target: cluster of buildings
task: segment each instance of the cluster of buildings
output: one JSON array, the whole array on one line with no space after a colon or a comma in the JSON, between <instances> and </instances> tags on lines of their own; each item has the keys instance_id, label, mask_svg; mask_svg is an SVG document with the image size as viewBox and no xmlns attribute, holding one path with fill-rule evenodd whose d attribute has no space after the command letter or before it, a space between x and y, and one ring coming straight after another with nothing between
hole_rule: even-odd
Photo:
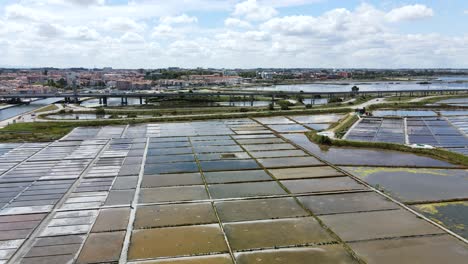
<instances>
[{"instance_id":1,"label":"cluster of buildings","mask_svg":"<svg viewBox=\"0 0 468 264\"><path fill-rule=\"evenodd\" d=\"M244 83L244 78L237 76L227 76L220 73L214 73L216 74L196 75L187 75L177 79L161 79L156 82L159 86L164 87L178 87L176 86L182 87L201 86L224 85L238 85Z\"/></svg>"},{"instance_id":2,"label":"cluster of buildings","mask_svg":"<svg viewBox=\"0 0 468 264\"><path fill-rule=\"evenodd\" d=\"M152 70L146 70L142 69L134 70L114 69L110 68L96 69L73 68L69 69L44 68L40 69L0 69L0 93L51 93L69 89L79 88L97 90L120 90L125 91L148 90L166 90L195 87L216 86L234 86L243 84L254 83L260 84L276 82L286 80L315 81L337 80L353 78L358 79L372 79L401 76L435 76L443 74L468 74L468 70L460 70L440 69L436 70L426 69L415 70L411 69L399 69L395 70L381 69L258 69L192 69L172 68Z\"/></svg>"},{"instance_id":3,"label":"cluster of buildings","mask_svg":"<svg viewBox=\"0 0 468 264\"><path fill-rule=\"evenodd\" d=\"M234 75L226 75L222 73L192 75L184 75L177 78L163 78L156 80L148 79L145 70L114 70L110 68L88 70L88 69L46 69L0 69L0 92L5 93L53 93L65 89L81 88L98 90L102 89L127 91L144 90L178 89L187 87L198 86L223 85L237 85L244 82L244 78Z\"/></svg>"},{"instance_id":4,"label":"cluster of buildings","mask_svg":"<svg viewBox=\"0 0 468 264\"><path fill-rule=\"evenodd\" d=\"M76 69L49 69L4 69L0 71L0 92L7 93L53 93L65 89L82 88L105 89L136 90L148 90L153 88L154 84L150 80L146 80L144 72L136 70L114 70L107 68L98 70Z\"/></svg>"},{"instance_id":5,"label":"cluster of buildings","mask_svg":"<svg viewBox=\"0 0 468 264\"><path fill-rule=\"evenodd\" d=\"M285 79L291 79L312 80L330 80L343 79L347 79L352 77L352 72L342 70L338 71L308 70L304 71L299 69L297 70L290 70L284 71L286 70L274 71L261 71L257 72L257 77L258 77L264 80Z\"/></svg>"}]
</instances>

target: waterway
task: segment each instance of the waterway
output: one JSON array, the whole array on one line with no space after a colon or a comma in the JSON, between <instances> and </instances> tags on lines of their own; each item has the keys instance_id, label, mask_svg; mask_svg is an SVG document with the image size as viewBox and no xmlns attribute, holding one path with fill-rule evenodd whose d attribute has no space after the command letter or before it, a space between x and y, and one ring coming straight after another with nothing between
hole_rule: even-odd
<instances>
[{"instance_id":1,"label":"waterway","mask_svg":"<svg viewBox=\"0 0 468 264\"><path fill-rule=\"evenodd\" d=\"M81 106L88 107L95 107L104 106L99 104L99 99L89 99L91 100L87 100L81 103ZM121 106L121 98L108 98L108 106ZM139 98L129 98L127 99L128 105L138 105L141 103L140 102Z\"/></svg>"},{"instance_id":2,"label":"waterway","mask_svg":"<svg viewBox=\"0 0 468 264\"><path fill-rule=\"evenodd\" d=\"M55 103L63 99L61 98L50 98L46 99L43 99L34 101L29 104L19 105L0 110L0 121L6 120L13 117L32 111L38 109L47 105Z\"/></svg>"},{"instance_id":3,"label":"waterway","mask_svg":"<svg viewBox=\"0 0 468 264\"><path fill-rule=\"evenodd\" d=\"M353 86L358 86L360 91L392 91L397 90L401 91L408 90L425 90L427 91L439 89L444 89L448 90L455 89L468 89L468 82L455 82L451 81L436 81L429 84L420 84L416 82L361 82L339 83L319 83L309 84L287 85L265 86L246 88L246 90L255 91L280 91L297 92L301 91L306 92L350 92Z\"/></svg>"}]
</instances>

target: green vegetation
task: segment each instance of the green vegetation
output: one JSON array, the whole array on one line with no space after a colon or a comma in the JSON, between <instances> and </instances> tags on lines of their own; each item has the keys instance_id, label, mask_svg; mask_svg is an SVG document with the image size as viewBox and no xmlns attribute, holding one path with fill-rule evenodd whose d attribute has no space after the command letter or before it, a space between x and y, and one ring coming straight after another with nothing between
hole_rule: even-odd
<instances>
[{"instance_id":1,"label":"green vegetation","mask_svg":"<svg viewBox=\"0 0 468 264\"><path fill-rule=\"evenodd\" d=\"M95 115L100 115L102 116L106 114L106 110L104 108L100 107L101 108L97 108L95 112L97 114Z\"/></svg>"},{"instance_id":2,"label":"green vegetation","mask_svg":"<svg viewBox=\"0 0 468 264\"><path fill-rule=\"evenodd\" d=\"M337 113L349 113L353 109L345 108L329 109L292 110L284 111L280 110L274 111L252 112L220 113L208 114L171 116L169 117L160 116L160 113L154 113L153 117L149 118L133 119L104 119L88 121L82 121L66 120L59 122L55 121L12 124L0 130L0 142L41 142L57 140L69 133L74 127L99 126L136 124L140 123L161 122L168 122L189 121L218 119L241 118L278 116L285 115L314 114Z\"/></svg>"},{"instance_id":3,"label":"green vegetation","mask_svg":"<svg viewBox=\"0 0 468 264\"><path fill-rule=\"evenodd\" d=\"M340 103L344 101L340 98L338 97L333 97L329 99L328 102L328 103L332 104L333 103Z\"/></svg>"},{"instance_id":4,"label":"green vegetation","mask_svg":"<svg viewBox=\"0 0 468 264\"><path fill-rule=\"evenodd\" d=\"M411 100L416 98L418 97L404 96L393 96L391 97L387 97L384 99L388 102L402 102Z\"/></svg>"},{"instance_id":5,"label":"green vegetation","mask_svg":"<svg viewBox=\"0 0 468 264\"><path fill-rule=\"evenodd\" d=\"M359 120L359 118L358 116L354 114L350 114L343 120L341 120L331 126L334 129L332 129L335 133L335 137L340 138L342 138L346 133L353 125L353 124Z\"/></svg>"},{"instance_id":6,"label":"green vegetation","mask_svg":"<svg viewBox=\"0 0 468 264\"><path fill-rule=\"evenodd\" d=\"M344 147L366 148L381 149L397 151L412 153L426 156L446 161L452 163L456 163L464 166L468 166L468 157L464 155L457 153L441 149L423 149L413 148L403 145L391 143L375 142L369 142L355 141L327 138L329 139L323 139L327 136L322 136L313 131L306 133L306 135L310 141L319 144L331 146Z\"/></svg>"},{"instance_id":7,"label":"green vegetation","mask_svg":"<svg viewBox=\"0 0 468 264\"><path fill-rule=\"evenodd\" d=\"M291 106L295 105L290 102L291 101L285 100L281 100L277 102L280 107L281 110L290 110L290 106Z\"/></svg>"},{"instance_id":8,"label":"green vegetation","mask_svg":"<svg viewBox=\"0 0 468 264\"><path fill-rule=\"evenodd\" d=\"M257 77L257 75L256 71L245 71L243 72L239 72L239 74L238 75L243 78L253 78Z\"/></svg>"},{"instance_id":9,"label":"green vegetation","mask_svg":"<svg viewBox=\"0 0 468 264\"><path fill-rule=\"evenodd\" d=\"M468 107L457 106L447 105L427 105L424 103L419 102L403 103L405 102L401 103L393 102L395 103L389 103L375 104L368 106L367 110L371 111L379 109L435 109L433 110L440 109L445 109L450 110L459 109L468 109Z\"/></svg>"},{"instance_id":10,"label":"green vegetation","mask_svg":"<svg viewBox=\"0 0 468 264\"><path fill-rule=\"evenodd\" d=\"M59 88L64 88L68 85L67 81L63 78L59 79L56 83L53 79L49 79L45 85L46 86L54 87Z\"/></svg>"},{"instance_id":11,"label":"green vegetation","mask_svg":"<svg viewBox=\"0 0 468 264\"><path fill-rule=\"evenodd\" d=\"M195 75L210 75L216 73L213 71L201 69L189 70L173 70L161 69L163 70L158 70L151 72L146 72L145 79L151 80L170 79L178 79L182 77L182 76Z\"/></svg>"},{"instance_id":12,"label":"green vegetation","mask_svg":"<svg viewBox=\"0 0 468 264\"><path fill-rule=\"evenodd\" d=\"M51 105L46 106L39 109L34 112L39 113L40 113L52 111L57 110L58 108L55 104L51 104Z\"/></svg>"},{"instance_id":13,"label":"green vegetation","mask_svg":"<svg viewBox=\"0 0 468 264\"><path fill-rule=\"evenodd\" d=\"M43 122L36 122L34 123L18 123L9 125L5 128L0 130L0 141L5 142L44 142L51 141L59 139L70 132L75 126L68 123L62 122Z\"/></svg>"}]
</instances>

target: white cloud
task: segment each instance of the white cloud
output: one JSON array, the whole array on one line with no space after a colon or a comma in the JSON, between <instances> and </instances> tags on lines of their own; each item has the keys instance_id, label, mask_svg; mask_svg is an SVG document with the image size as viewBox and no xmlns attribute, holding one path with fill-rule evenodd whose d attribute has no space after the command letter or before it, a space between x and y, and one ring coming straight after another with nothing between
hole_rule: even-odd
<instances>
[{"instance_id":1,"label":"white cloud","mask_svg":"<svg viewBox=\"0 0 468 264\"><path fill-rule=\"evenodd\" d=\"M468 10L466 10L465 9L464 14L468 15Z\"/></svg>"},{"instance_id":2,"label":"white cloud","mask_svg":"<svg viewBox=\"0 0 468 264\"><path fill-rule=\"evenodd\" d=\"M192 57L200 57L200 58L204 57L206 58L210 56L210 49L207 49L209 48L203 46L199 41L193 40L177 40L169 45L169 54L173 56Z\"/></svg>"},{"instance_id":3,"label":"white cloud","mask_svg":"<svg viewBox=\"0 0 468 264\"><path fill-rule=\"evenodd\" d=\"M418 4L414 4L416 5L409 5L398 8L396 8L392 10L388 13L386 15L386 19L391 22L396 22L414 20L422 19L431 17L435 14L434 13L432 9L424 5Z\"/></svg>"},{"instance_id":4,"label":"white cloud","mask_svg":"<svg viewBox=\"0 0 468 264\"><path fill-rule=\"evenodd\" d=\"M128 43L144 43L145 41L145 39L139 34L132 32L127 32L120 38L121 42Z\"/></svg>"},{"instance_id":5,"label":"white cloud","mask_svg":"<svg viewBox=\"0 0 468 264\"><path fill-rule=\"evenodd\" d=\"M191 16L185 15L187 14L181 14L183 15L175 16L171 16L173 17L168 16L162 17L160 18L160 22L163 24L169 25L174 24L186 24L197 23L198 21L197 17Z\"/></svg>"},{"instance_id":6,"label":"white cloud","mask_svg":"<svg viewBox=\"0 0 468 264\"><path fill-rule=\"evenodd\" d=\"M249 28L253 26L249 23L249 22L241 20L237 18L228 17L224 22L224 25L228 27L232 27Z\"/></svg>"},{"instance_id":7,"label":"white cloud","mask_svg":"<svg viewBox=\"0 0 468 264\"><path fill-rule=\"evenodd\" d=\"M16 4L12 4L14 5L10 5L5 8L5 17L7 20L18 21L27 21L32 22L30 21L38 22L46 20L50 20L55 17L55 16L48 12L37 12L37 10L22 5Z\"/></svg>"},{"instance_id":8,"label":"white cloud","mask_svg":"<svg viewBox=\"0 0 468 264\"><path fill-rule=\"evenodd\" d=\"M13 4L0 5L0 64L20 66L93 67L109 66L127 68L179 66L186 67L407 67L467 67L468 55L468 35L448 36L443 34L413 34L401 33L399 27L394 22L418 19L432 15L426 9L402 7L387 11L368 4L362 4L353 9L337 8L314 16L297 11L297 15L283 16L278 8L308 4L321 0L225 0L177 0L169 1L135 0L119 4L108 1L30 0L10 0ZM209 27L197 22L197 17L187 15L194 13L210 16L212 11L220 11ZM223 20L218 14L228 14Z\"/></svg>"},{"instance_id":9,"label":"white cloud","mask_svg":"<svg viewBox=\"0 0 468 264\"><path fill-rule=\"evenodd\" d=\"M154 27L153 31L151 35L154 38L166 38L175 37L176 35L176 33L172 27L168 25L164 25L162 24L155 27Z\"/></svg>"},{"instance_id":10,"label":"white cloud","mask_svg":"<svg viewBox=\"0 0 468 264\"><path fill-rule=\"evenodd\" d=\"M105 0L69 0L67 1L73 4L86 6L97 5L103 5L105 4Z\"/></svg>"},{"instance_id":11,"label":"white cloud","mask_svg":"<svg viewBox=\"0 0 468 264\"><path fill-rule=\"evenodd\" d=\"M356 10L352 11L342 8L329 11L318 17L308 16L289 16L278 18L274 18L264 23L261 27L270 32L293 36L303 37L303 35L313 35L317 37L330 38L339 38L355 36L360 36L368 34L375 34L384 31L385 26L381 20L383 13L371 6L365 4L358 7Z\"/></svg>"},{"instance_id":12,"label":"white cloud","mask_svg":"<svg viewBox=\"0 0 468 264\"><path fill-rule=\"evenodd\" d=\"M120 32L125 32L134 31L139 32L144 31L146 25L138 23L133 20L129 18L123 17L112 17L110 18L109 18L104 22L103 27L108 30Z\"/></svg>"},{"instance_id":13,"label":"white cloud","mask_svg":"<svg viewBox=\"0 0 468 264\"><path fill-rule=\"evenodd\" d=\"M255 0L248 0L237 4L234 11L232 15L236 17L243 17L248 20L253 21L261 21L269 19L273 17L278 14L277 10L270 6L260 4Z\"/></svg>"},{"instance_id":14,"label":"white cloud","mask_svg":"<svg viewBox=\"0 0 468 264\"><path fill-rule=\"evenodd\" d=\"M94 29L89 28L85 26L79 26L77 27L69 27L65 29L66 31L66 37L70 38L71 39L85 41L90 41L97 40L101 37L99 33Z\"/></svg>"}]
</instances>

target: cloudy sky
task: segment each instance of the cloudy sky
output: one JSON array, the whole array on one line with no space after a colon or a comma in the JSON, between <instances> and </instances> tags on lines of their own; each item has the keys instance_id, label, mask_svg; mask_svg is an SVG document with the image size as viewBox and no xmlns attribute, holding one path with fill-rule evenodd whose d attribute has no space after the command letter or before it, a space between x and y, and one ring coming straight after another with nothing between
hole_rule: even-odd
<instances>
[{"instance_id":1,"label":"cloudy sky","mask_svg":"<svg viewBox=\"0 0 468 264\"><path fill-rule=\"evenodd\" d=\"M189 67L214 67L237 68L272 67L329 67L412 68L441 67L468 68L468 0L370 0L366 1L356 0L0 0L0 67L40 67L44 66L69 67L157 68L170 66Z\"/></svg>"}]
</instances>

